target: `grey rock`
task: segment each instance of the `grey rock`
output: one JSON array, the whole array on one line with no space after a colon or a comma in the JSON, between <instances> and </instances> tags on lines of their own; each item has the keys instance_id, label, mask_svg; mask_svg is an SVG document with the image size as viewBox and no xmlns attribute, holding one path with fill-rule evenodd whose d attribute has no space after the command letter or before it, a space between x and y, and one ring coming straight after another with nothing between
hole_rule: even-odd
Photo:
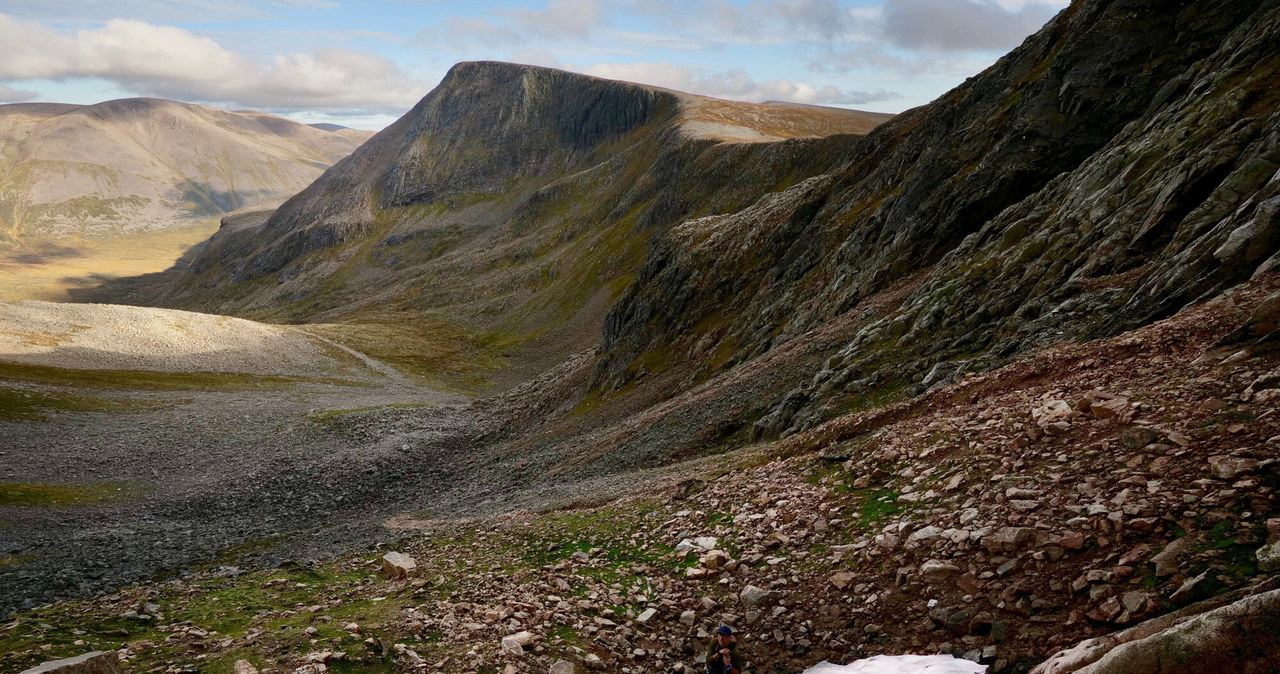
<instances>
[{"instance_id":1,"label":"grey rock","mask_svg":"<svg viewBox=\"0 0 1280 674\"><path fill-rule=\"evenodd\" d=\"M1208 672L1255 672L1274 671L1274 663L1280 660L1280 630L1275 629L1280 620L1280 589L1242 597L1225 605L1217 601L1208 602L1147 621L1127 630L1088 640L1055 654L1032 670L1032 674L1172 674L1191 671Z\"/></svg>"},{"instance_id":2,"label":"grey rock","mask_svg":"<svg viewBox=\"0 0 1280 674\"><path fill-rule=\"evenodd\" d=\"M1280 541L1274 541L1256 550L1255 556L1258 561L1258 566L1259 570L1265 573L1280 571Z\"/></svg>"},{"instance_id":3,"label":"grey rock","mask_svg":"<svg viewBox=\"0 0 1280 674\"><path fill-rule=\"evenodd\" d=\"M20 674L120 674L124 671L120 666L118 656L114 651L97 651L74 657L46 662L36 667L25 670Z\"/></svg>"}]
</instances>

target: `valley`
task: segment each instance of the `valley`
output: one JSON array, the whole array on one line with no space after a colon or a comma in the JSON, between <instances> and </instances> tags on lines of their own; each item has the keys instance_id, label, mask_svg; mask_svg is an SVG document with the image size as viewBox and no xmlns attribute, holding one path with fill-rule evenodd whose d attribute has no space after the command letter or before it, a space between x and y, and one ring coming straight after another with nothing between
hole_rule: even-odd
<instances>
[{"instance_id":1,"label":"valley","mask_svg":"<svg viewBox=\"0 0 1280 674\"><path fill-rule=\"evenodd\" d=\"M361 144L328 130L144 99L77 112L169 137L180 128L220 142L271 127L331 151L323 160L280 165L281 139L231 165L283 179L222 201L185 229L130 221L77 233L50 219L50 238L9 242L0 311L0 667L19 668L99 649L131 672L688 672L717 624L740 631L757 672L800 673L819 662L907 652L956 654L999 672L1124 674L1154 661L1152 672L1247 670L1280 655L1280 501L1280 96L1280 4L1266 1L1077 0L998 62L930 104L895 115L777 103L738 103L525 64L460 62L408 114ZM416 569L398 569L392 551L414 556ZM321 150L288 145L290 161ZM247 177L205 184L214 193Z\"/></svg>"}]
</instances>

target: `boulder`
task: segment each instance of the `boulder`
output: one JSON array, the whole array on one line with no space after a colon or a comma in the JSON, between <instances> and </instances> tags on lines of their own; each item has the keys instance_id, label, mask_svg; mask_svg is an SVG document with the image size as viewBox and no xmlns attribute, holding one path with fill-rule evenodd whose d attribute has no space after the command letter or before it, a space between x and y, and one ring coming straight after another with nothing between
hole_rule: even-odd
<instances>
[{"instance_id":1,"label":"boulder","mask_svg":"<svg viewBox=\"0 0 1280 674\"><path fill-rule=\"evenodd\" d=\"M1272 590L1224 599L1214 599L1141 623L1133 628L1082 642L1071 648L1058 652L1032 670L1032 674L1170 674L1186 672L1275 672L1274 663L1280 661L1280 590Z\"/></svg>"},{"instance_id":2,"label":"boulder","mask_svg":"<svg viewBox=\"0 0 1280 674\"><path fill-rule=\"evenodd\" d=\"M96 651L73 657L46 662L33 668L25 670L20 674L121 674L123 670L120 666L117 654L113 651Z\"/></svg>"},{"instance_id":3,"label":"boulder","mask_svg":"<svg viewBox=\"0 0 1280 674\"><path fill-rule=\"evenodd\" d=\"M233 674L259 674L257 668L252 665L248 660L236 660L233 666Z\"/></svg>"},{"instance_id":4,"label":"boulder","mask_svg":"<svg viewBox=\"0 0 1280 674\"><path fill-rule=\"evenodd\" d=\"M1252 459L1232 457L1219 455L1209 457L1208 461L1214 477L1225 480L1235 480L1258 469L1261 464L1256 460Z\"/></svg>"},{"instance_id":5,"label":"boulder","mask_svg":"<svg viewBox=\"0 0 1280 674\"><path fill-rule=\"evenodd\" d=\"M513 635L502 638L501 643L501 649L503 654L518 657L523 656L524 651L523 646Z\"/></svg>"},{"instance_id":6,"label":"boulder","mask_svg":"<svg viewBox=\"0 0 1280 674\"><path fill-rule=\"evenodd\" d=\"M1096 401L1090 404L1089 409L1092 414L1098 419L1103 420L1125 420L1130 411L1130 401L1124 398L1116 398Z\"/></svg>"},{"instance_id":7,"label":"boulder","mask_svg":"<svg viewBox=\"0 0 1280 674\"><path fill-rule=\"evenodd\" d=\"M842 571L834 574L828 580L838 589L843 589L857 576L854 573L846 571Z\"/></svg>"},{"instance_id":8,"label":"boulder","mask_svg":"<svg viewBox=\"0 0 1280 674\"><path fill-rule=\"evenodd\" d=\"M700 559L700 563L708 569L713 570L719 569L727 563L730 559L729 555L724 550L712 550L704 554Z\"/></svg>"},{"instance_id":9,"label":"boulder","mask_svg":"<svg viewBox=\"0 0 1280 674\"><path fill-rule=\"evenodd\" d=\"M387 577L393 579L402 579L407 578L416 574L416 561L411 556L397 552L388 552L382 559L382 570Z\"/></svg>"},{"instance_id":10,"label":"boulder","mask_svg":"<svg viewBox=\"0 0 1280 674\"><path fill-rule=\"evenodd\" d=\"M1155 566L1155 572L1157 577L1171 576L1179 571L1181 558L1191 551L1191 542L1185 537L1174 540L1170 543L1159 553L1152 557L1151 561Z\"/></svg>"},{"instance_id":11,"label":"boulder","mask_svg":"<svg viewBox=\"0 0 1280 674\"><path fill-rule=\"evenodd\" d=\"M1275 541L1258 549L1255 554L1258 561L1258 566L1259 570L1265 573L1280 571L1280 541Z\"/></svg>"},{"instance_id":12,"label":"boulder","mask_svg":"<svg viewBox=\"0 0 1280 674\"><path fill-rule=\"evenodd\" d=\"M938 584L960 574L961 570L958 566L938 560L931 559L924 562L920 568L920 575L923 580L930 584Z\"/></svg>"},{"instance_id":13,"label":"boulder","mask_svg":"<svg viewBox=\"0 0 1280 674\"><path fill-rule=\"evenodd\" d=\"M749 610L758 605L766 602L774 596L773 592L751 585L749 585L740 592L739 599L744 609Z\"/></svg>"},{"instance_id":14,"label":"boulder","mask_svg":"<svg viewBox=\"0 0 1280 674\"><path fill-rule=\"evenodd\" d=\"M1033 528L1021 527L1004 527L982 538L982 545L992 553L1016 551L1035 542L1037 535L1037 530Z\"/></svg>"},{"instance_id":15,"label":"boulder","mask_svg":"<svg viewBox=\"0 0 1280 674\"><path fill-rule=\"evenodd\" d=\"M552 664L549 670L549 674L575 674L576 668L573 663L563 659L561 659Z\"/></svg>"}]
</instances>

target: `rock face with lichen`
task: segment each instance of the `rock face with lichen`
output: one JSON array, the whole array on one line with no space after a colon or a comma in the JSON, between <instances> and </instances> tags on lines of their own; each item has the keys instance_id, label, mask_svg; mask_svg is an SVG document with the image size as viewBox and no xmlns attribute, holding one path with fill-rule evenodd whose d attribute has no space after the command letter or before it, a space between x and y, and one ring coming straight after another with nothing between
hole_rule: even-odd
<instances>
[{"instance_id":1,"label":"rock face with lichen","mask_svg":"<svg viewBox=\"0 0 1280 674\"><path fill-rule=\"evenodd\" d=\"M644 355L658 346L693 358L710 375L775 349L850 313L867 313L870 322L797 388L775 393L774 405L757 423L757 435L769 437L811 427L869 389L889 387L916 393L1006 361L1012 353L1064 338L1106 335L1163 317L1280 263L1280 172L1280 103L1273 77L1280 60L1280 12L1273 2L1206 2L1172 5L1146 0L1074 2L1046 27L991 68L924 108L902 114L851 148L845 168L809 179L737 213L686 221L658 240L628 292L609 312L594 383L613 390L633 381ZM869 300L908 279L915 287L897 306L884 311Z\"/></svg>"}]
</instances>

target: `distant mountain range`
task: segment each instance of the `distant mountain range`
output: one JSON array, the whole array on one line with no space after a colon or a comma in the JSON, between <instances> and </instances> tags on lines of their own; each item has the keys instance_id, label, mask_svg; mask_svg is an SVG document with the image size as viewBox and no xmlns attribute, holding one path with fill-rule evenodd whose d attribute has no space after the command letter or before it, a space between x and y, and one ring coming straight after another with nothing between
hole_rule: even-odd
<instances>
[{"instance_id":1,"label":"distant mountain range","mask_svg":"<svg viewBox=\"0 0 1280 674\"><path fill-rule=\"evenodd\" d=\"M325 130L259 112L229 112L221 109L157 99L123 99L85 106L50 103L0 105L0 247L14 247L33 240L172 228L207 220L257 201L280 201L306 186L332 164L351 152L372 134L350 129Z\"/></svg>"}]
</instances>

